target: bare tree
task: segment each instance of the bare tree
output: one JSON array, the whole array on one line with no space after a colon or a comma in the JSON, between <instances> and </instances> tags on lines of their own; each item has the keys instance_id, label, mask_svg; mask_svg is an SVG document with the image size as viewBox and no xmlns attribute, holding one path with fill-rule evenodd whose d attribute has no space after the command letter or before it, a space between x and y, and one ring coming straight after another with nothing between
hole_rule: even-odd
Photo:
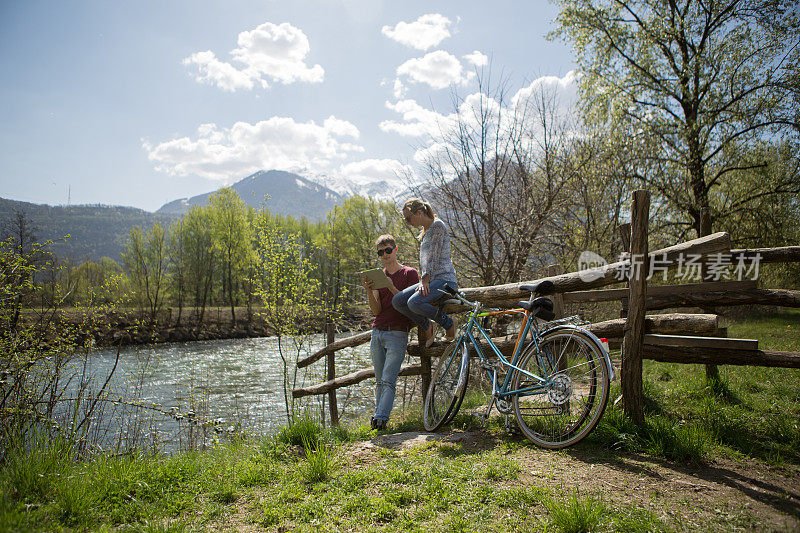
<instances>
[{"instance_id":1,"label":"bare tree","mask_svg":"<svg viewBox=\"0 0 800 533\"><path fill-rule=\"evenodd\" d=\"M454 95L452 119L442 123L424 164L431 188L428 194L451 228L455 260L461 275L467 282L492 285L519 280L528 271L531 254L541 245L548 242L569 204L565 189L575 178L581 166L574 157L568 119L560 108L556 89L537 82L509 99L507 82L493 86L488 76L478 79L478 92L463 98Z\"/></svg>"}]
</instances>

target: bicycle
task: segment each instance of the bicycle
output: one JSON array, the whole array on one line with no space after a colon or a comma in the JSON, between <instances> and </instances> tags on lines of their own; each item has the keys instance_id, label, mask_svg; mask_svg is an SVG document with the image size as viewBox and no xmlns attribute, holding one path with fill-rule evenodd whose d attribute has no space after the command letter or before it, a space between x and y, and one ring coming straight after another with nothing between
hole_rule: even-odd
<instances>
[{"instance_id":1,"label":"bicycle","mask_svg":"<svg viewBox=\"0 0 800 533\"><path fill-rule=\"evenodd\" d=\"M608 399L610 382L614 380L614 371L608 352L597 337L580 326L588 324L577 316L556 320L552 300L543 296L554 291L553 283L547 280L534 285L522 285L520 289L532 292L529 300L519 302L520 309L504 310L484 309L481 303L468 301L462 292L448 288L448 302L456 302L472 308L472 312L438 360L424 404L423 421L426 430L434 431L454 418L460 409L468 384L471 352L477 354L482 369L486 371L492 383L492 395L484 416L486 420L495 404L501 414L509 415L513 413L522 433L535 444L548 449L560 449L577 443L592 431L602 416ZM510 313L524 314L511 360L505 357L477 319L487 320L489 316ZM481 347L480 337L497 357L497 364L490 361ZM506 371L502 383L498 378L498 368ZM527 342L529 332L532 338Z\"/></svg>"}]
</instances>

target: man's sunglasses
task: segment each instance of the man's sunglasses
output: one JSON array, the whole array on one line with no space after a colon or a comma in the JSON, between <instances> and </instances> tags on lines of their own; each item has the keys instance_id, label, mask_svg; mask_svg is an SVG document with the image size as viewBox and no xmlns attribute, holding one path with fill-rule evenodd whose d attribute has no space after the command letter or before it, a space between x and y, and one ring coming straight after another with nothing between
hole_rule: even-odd
<instances>
[{"instance_id":1,"label":"man's sunglasses","mask_svg":"<svg viewBox=\"0 0 800 533\"><path fill-rule=\"evenodd\" d=\"M388 248L376 250L378 251L377 252L378 256L382 256L385 254L390 254L396 248L392 247L386 247Z\"/></svg>"}]
</instances>

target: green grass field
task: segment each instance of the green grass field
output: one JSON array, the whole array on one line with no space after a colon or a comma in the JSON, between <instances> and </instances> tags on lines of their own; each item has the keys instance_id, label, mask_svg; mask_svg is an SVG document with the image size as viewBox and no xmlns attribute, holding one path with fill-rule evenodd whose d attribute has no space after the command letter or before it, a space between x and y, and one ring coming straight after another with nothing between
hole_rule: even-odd
<instances>
[{"instance_id":1,"label":"green grass field","mask_svg":"<svg viewBox=\"0 0 800 533\"><path fill-rule=\"evenodd\" d=\"M30 450L5 457L0 480L0 531L224 531L241 529L275 531L603 531L782 530L751 509L713 498L704 503L704 493L689 488L671 495L654 487L645 506L626 503L633 494L613 479L599 489L590 481L597 464L626 464L634 458L647 468L665 467L683 472L721 461L744 469L759 465L792 475L800 470L800 370L721 366L721 383L706 382L703 366L645 362L646 427L637 428L625 419L613 402L620 392L617 383L602 422L586 440L567 452L544 452L502 430L500 417L492 419L477 443L429 443L407 449L363 448L353 445L377 435L364 424L328 431L306 419L270 438L243 439L200 452L183 453L167 457L129 456L78 461L63 442L40 442ZM800 351L800 312L792 311L728 322L730 337L758 338L763 348ZM391 432L422 429L418 418L391 421ZM465 414L456 417L454 428L470 430L479 427L474 418ZM800 519L797 504L784 511L789 520ZM480 394L471 394L464 406L480 404ZM559 473L545 465L574 465Z\"/></svg>"}]
</instances>

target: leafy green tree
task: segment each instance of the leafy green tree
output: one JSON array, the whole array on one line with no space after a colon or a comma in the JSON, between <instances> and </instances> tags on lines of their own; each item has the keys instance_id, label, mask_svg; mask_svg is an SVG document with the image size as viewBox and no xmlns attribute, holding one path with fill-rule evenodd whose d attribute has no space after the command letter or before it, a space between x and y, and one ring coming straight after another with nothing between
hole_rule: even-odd
<instances>
[{"instance_id":1,"label":"leafy green tree","mask_svg":"<svg viewBox=\"0 0 800 533\"><path fill-rule=\"evenodd\" d=\"M410 229L405 224L398 208L393 202L358 196L354 196L346 200L328 213L327 226L323 234L319 238L319 247L326 251L328 259L323 276L329 296L326 300L333 307L339 306L347 292L348 285L346 280L353 279L353 275L360 271L377 265L374 243L379 235L389 233L395 237L401 252L400 258L402 262L416 263L418 255L418 245Z\"/></svg>"},{"instance_id":2,"label":"leafy green tree","mask_svg":"<svg viewBox=\"0 0 800 533\"><path fill-rule=\"evenodd\" d=\"M214 240L211 211L208 207L196 206L189 210L183 219L183 247L185 251L185 273L187 288L195 306L198 310L198 323L202 324L204 319L206 306L209 301L217 265L217 260L214 248Z\"/></svg>"},{"instance_id":3,"label":"leafy green tree","mask_svg":"<svg viewBox=\"0 0 800 533\"><path fill-rule=\"evenodd\" d=\"M156 224L145 233L139 225L131 230L122 256L124 264L132 283L135 297L141 310L147 309L151 321L156 322L157 314L163 302L163 295L166 261L166 251L165 232L160 224Z\"/></svg>"},{"instance_id":4,"label":"leafy green tree","mask_svg":"<svg viewBox=\"0 0 800 533\"><path fill-rule=\"evenodd\" d=\"M800 60L800 21L796 0L559 0L561 7L556 33L572 41L581 73L580 86L582 107L589 122L628 133L617 149L642 158L632 168L635 177L645 182L673 207L676 213L674 223L692 228L700 234L701 209L710 205L715 189L727 189L739 172L764 167L765 161L729 149L734 145L752 155L750 148L763 141L798 136L797 103L800 92L797 67ZM744 207L750 200L745 196L736 199ZM780 184L771 194L780 194L786 184Z\"/></svg>"},{"instance_id":5,"label":"leafy green tree","mask_svg":"<svg viewBox=\"0 0 800 533\"><path fill-rule=\"evenodd\" d=\"M168 261L167 268L169 276L169 289L178 308L178 315L176 321L176 326L180 326L183 308L186 296L187 276L187 262L186 235L185 227L183 219L173 222L169 229L168 254Z\"/></svg>"},{"instance_id":6,"label":"leafy green tree","mask_svg":"<svg viewBox=\"0 0 800 533\"><path fill-rule=\"evenodd\" d=\"M296 361L307 340L304 334L303 324L308 322L309 318L320 313L319 280L313 277L313 267L304 252L304 245L297 234L285 234L273 223L268 215L262 213L256 220L256 226L258 263L258 275L256 279L256 292L263 304L263 316L277 336L279 352L283 364L284 398L288 421L291 423L294 417L294 404L290 397L290 390L295 387L297 379ZM295 347L294 360L290 362L285 344L288 337Z\"/></svg>"},{"instance_id":7,"label":"leafy green tree","mask_svg":"<svg viewBox=\"0 0 800 533\"><path fill-rule=\"evenodd\" d=\"M251 230L248 219L246 206L236 192L229 188L223 188L212 195L209 201L209 205L212 215L214 238L214 245L220 261L223 275L223 292L227 291L232 320L236 322L235 308L240 279L244 278L244 273L251 260L252 249L251 244Z\"/></svg>"}]
</instances>

